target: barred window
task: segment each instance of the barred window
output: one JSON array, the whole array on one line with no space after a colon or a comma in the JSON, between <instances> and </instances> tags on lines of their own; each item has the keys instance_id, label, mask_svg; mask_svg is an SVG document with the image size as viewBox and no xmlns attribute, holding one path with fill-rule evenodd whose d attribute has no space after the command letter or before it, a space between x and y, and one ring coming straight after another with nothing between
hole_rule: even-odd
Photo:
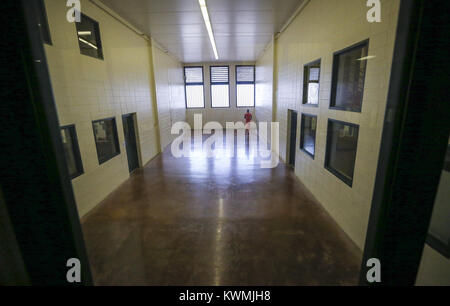
<instances>
[{"instance_id":1,"label":"barred window","mask_svg":"<svg viewBox=\"0 0 450 306\"><path fill-rule=\"evenodd\" d=\"M230 107L229 94L229 66L211 66L210 69L211 93L211 108L226 108Z\"/></svg>"},{"instance_id":2,"label":"barred window","mask_svg":"<svg viewBox=\"0 0 450 306\"><path fill-rule=\"evenodd\" d=\"M205 108L204 97L204 84L203 67L184 67L185 78L185 82L186 104L186 108L190 109L191 108Z\"/></svg>"},{"instance_id":3,"label":"barred window","mask_svg":"<svg viewBox=\"0 0 450 306\"><path fill-rule=\"evenodd\" d=\"M255 66L236 66L236 85L237 107L255 107Z\"/></svg>"}]
</instances>

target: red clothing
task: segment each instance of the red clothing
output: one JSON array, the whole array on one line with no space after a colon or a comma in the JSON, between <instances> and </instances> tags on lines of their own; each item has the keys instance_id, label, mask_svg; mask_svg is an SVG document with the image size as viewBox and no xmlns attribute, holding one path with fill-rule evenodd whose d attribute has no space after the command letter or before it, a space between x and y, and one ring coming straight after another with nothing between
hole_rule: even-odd
<instances>
[{"instance_id":1,"label":"red clothing","mask_svg":"<svg viewBox=\"0 0 450 306\"><path fill-rule=\"evenodd\" d=\"M247 113L244 115L245 121L246 119L246 124L250 122L251 122L252 118L252 114L251 113Z\"/></svg>"}]
</instances>

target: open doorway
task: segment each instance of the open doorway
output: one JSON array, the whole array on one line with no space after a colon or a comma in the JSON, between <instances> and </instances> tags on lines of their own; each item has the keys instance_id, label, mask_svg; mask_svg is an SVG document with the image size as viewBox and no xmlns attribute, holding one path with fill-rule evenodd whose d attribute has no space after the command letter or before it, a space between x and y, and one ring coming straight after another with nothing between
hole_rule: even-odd
<instances>
[{"instance_id":1,"label":"open doorway","mask_svg":"<svg viewBox=\"0 0 450 306\"><path fill-rule=\"evenodd\" d=\"M135 121L136 113L128 114L122 116L124 135L125 144L129 168L129 172L132 173L135 169L139 168L139 160L137 148Z\"/></svg>"},{"instance_id":2,"label":"open doorway","mask_svg":"<svg viewBox=\"0 0 450 306\"><path fill-rule=\"evenodd\" d=\"M289 133L288 137L289 141L288 146L288 165L294 168L295 167L296 155L296 149L297 127L297 115L298 117L297 111L292 110L288 110L288 129Z\"/></svg>"}]
</instances>

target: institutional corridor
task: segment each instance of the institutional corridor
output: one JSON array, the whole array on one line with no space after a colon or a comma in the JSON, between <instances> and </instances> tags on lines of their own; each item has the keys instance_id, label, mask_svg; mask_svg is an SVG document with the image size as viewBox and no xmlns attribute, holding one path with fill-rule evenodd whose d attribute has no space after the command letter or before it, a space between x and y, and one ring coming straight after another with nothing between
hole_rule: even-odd
<instances>
[{"instance_id":1,"label":"institutional corridor","mask_svg":"<svg viewBox=\"0 0 450 306\"><path fill-rule=\"evenodd\" d=\"M103 285L198 286L377 286L450 285L450 148L447 92L448 54L447 16L443 4L435 5L423 0L174 0L5 0L2 66L9 67L2 83L2 149L0 186L0 284L79 286ZM245 298L259 296L261 291L244 293ZM213 157L203 147L211 146L218 155ZM217 139L224 139L224 146L212 145ZM233 152L225 142L234 140ZM194 301L185 296L178 301Z\"/></svg>"},{"instance_id":2,"label":"institutional corridor","mask_svg":"<svg viewBox=\"0 0 450 306\"><path fill-rule=\"evenodd\" d=\"M250 154L248 144L236 146L234 159L221 154L216 158L209 158L198 149L194 148L190 157L174 158L169 147L146 166L138 170L81 221L94 280L97 285L356 285L361 261L361 252L295 177L294 172L283 163L272 169L261 169L259 159Z\"/></svg>"}]
</instances>

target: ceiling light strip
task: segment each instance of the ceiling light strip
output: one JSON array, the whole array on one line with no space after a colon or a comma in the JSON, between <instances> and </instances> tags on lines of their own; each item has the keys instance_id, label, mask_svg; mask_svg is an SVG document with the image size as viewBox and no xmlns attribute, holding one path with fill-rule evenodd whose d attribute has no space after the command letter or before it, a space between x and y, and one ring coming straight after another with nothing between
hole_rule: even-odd
<instances>
[{"instance_id":1,"label":"ceiling light strip","mask_svg":"<svg viewBox=\"0 0 450 306\"><path fill-rule=\"evenodd\" d=\"M204 21L206 26L210 41L214 52L215 58L217 60L219 59L218 52L216 46L214 35L212 29L212 27L209 16L205 0L199 0L199 2Z\"/></svg>"}]
</instances>

